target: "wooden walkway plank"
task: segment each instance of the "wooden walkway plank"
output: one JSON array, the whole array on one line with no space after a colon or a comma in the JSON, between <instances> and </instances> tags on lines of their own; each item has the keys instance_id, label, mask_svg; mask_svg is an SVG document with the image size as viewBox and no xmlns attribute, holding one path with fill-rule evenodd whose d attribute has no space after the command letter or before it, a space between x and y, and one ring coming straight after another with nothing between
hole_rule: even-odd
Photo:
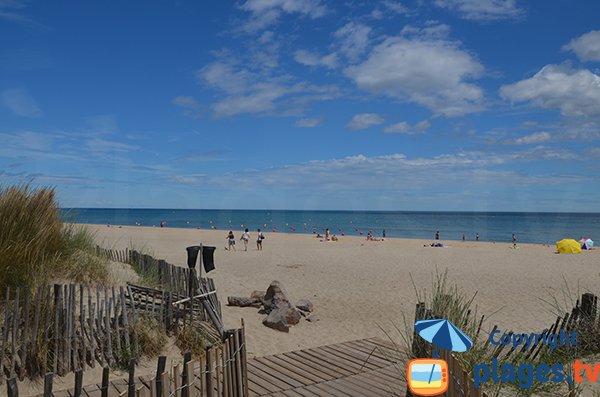
<instances>
[{"instance_id":1,"label":"wooden walkway plank","mask_svg":"<svg viewBox=\"0 0 600 397\"><path fill-rule=\"evenodd\" d=\"M363 385L371 390L377 390L384 395L388 395L393 394L392 391L393 389L379 381L373 379L365 374L361 374L346 378L348 382L356 384Z\"/></svg>"},{"instance_id":2,"label":"wooden walkway plank","mask_svg":"<svg viewBox=\"0 0 600 397\"><path fill-rule=\"evenodd\" d=\"M301 351L294 352L284 353L283 356L293 361L298 362L315 369L321 373L323 377L324 376L330 377L332 380L341 376L345 376L350 372L346 370L335 367L329 366L325 367L323 364L323 361L317 359L312 356L306 354Z\"/></svg>"},{"instance_id":3,"label":"wooden walkway plank","mask_svg":"<svg viewBox=\"0 0 600 397\"><path fill-rule=\"evenodd\" d=\"M400 354L392 354L386 349L370 344L365 343L361 341L351 341L346 345L367 354L368 355L374 356L388 362L401 361L406 361L401 359Z\"/></svg>"},{"instance_id":4,"label":"wooden walkway plank","mask_svg":"<svg viewBox=\"0 0 600 397\"><path fill-rule=\"evenodd\" d=\"M297 371L310 380L315 383L329 380L336 378L324 374L321 370L322 368L316 369L310 366L306 365L302 362L298 360L294 361L285 356L280 355L270 357L277 364L288 368L292 368Z\"/></svg>"},{"instance_id":5,"label":"wooden walkway plank","mask_svg":"<svg viewBox=\"0 0 600 397\"><path fill-rule=\"evenodd\" d=\"M260 382L256 381L261 387L268 389L271 393L292 388L292 386L271 375L269 369L265 370L264 366L260 365L260 363L253 362L249 362L248 365L249 379L252 379L253 376L260 378Z\"/></svg>"},{"instance_id":6,"label":"wooden walkway plank","mask_svg":"<svg viewBox=\"0 0 600 397\"><path fill-rule=\"evenodd\" d=\"M390 364L390 362L385 360L385 361L372 355L370 357L367 353L345 346L333 345L331 346L327 346L327 350L331 352L337 352L344 355L352 357L365 368L370 369L374 369L384 367Z\"/></svg>"},{"instance_id":7,"label":"wooden walkway plank","mask_svg":"<svg viewBox=\"0 0 600 397\"><path fill-rule=\"evenodd\" d=\"M360 366L341 359L335 356L330 354L323 350L307 350L303 352L309 356L311 356L315 359L327 364L330 367L334 367L338 370L344 371L346 376L356 374L360 368Z\"/></svg>"},{"instance_id":8,"label":"wooden walkway plank","mask_svg":"<svg viewBox=\"0 0 600 397\"><path fill-rule=\"evenodd\" d=\"M305 385L318 382L323 381L323 379L319 377L314 375L310 372L303 371L299 366L291 365L284 361L278 358L278 356L273 356L266 359L257 358L257 360L264 364L269 366L275 370L279 370L284 371L285 374L291 377L293 376L297 381Z\"/></svg>"}]
</instances>

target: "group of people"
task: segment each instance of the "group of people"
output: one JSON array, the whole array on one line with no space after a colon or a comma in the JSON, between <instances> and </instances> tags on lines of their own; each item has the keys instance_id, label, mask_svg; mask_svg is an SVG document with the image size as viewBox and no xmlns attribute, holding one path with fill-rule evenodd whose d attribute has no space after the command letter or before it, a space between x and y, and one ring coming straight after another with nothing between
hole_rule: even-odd
<instances>
[{"instance_id":1,"label":"group of people","mask_svg":"<svg viewBox=\"0 0 600 397\"><path fill-rule=\"evenodd\" d=\"M384 241L384 240L386 237L386 231L387 230L383 229L382 233L382 237L381 239L373 237L373 232L374 231L370 230L369 231L366 238L367 241Z\"/></svg>"},{"instance_id":2,"label":"group of people","mask_svg":"<svg viewBox=\"0 0 600 397\"><path fill-rule=\"evenodd\" d=\"M331 235L330 231L327 227L325 230L325 236L323 236L320 234L316 234L316 237L319 238L323 239L324 237L324 241L338 241L338 237L335 235ZM314 230L313 233L315 233Z\"/></svg>"},{"instance_id":3,"label":"group of people","mask_svg":"<svg viewBox=\"0 0 600 397\"><path fill-rule=\"evenodd\" d=\"M236 251L235 245L236 241L234 234L232 230L230 230L226 238L228 245L227 249L231 251L231 250ZM262 243L265 238L265 234L264 234L259 227L257 230L257 238L256 243L258 251L262 251ZM247 227L239 240L244 242L244 251L248 251L248 245L250 238L249 230Z\"/></svg>"},{"instance_id":4,"label":"group of people","mask_svg":"<svg viewBox=\"0 0 600 397\"><path fill-rule=\"evenodd\" d=\"M515 233L512 233L512 238L513 248L517 248L517 238ZM438 229L435 233L435 237L434 235L435 240L440 240L440 232ZM479 233L475 233L475 241L479 241L480 239L480 235ZM463 232L462 237L462 241L466 241L466 236Z\"/></svg>"}]
</instances>

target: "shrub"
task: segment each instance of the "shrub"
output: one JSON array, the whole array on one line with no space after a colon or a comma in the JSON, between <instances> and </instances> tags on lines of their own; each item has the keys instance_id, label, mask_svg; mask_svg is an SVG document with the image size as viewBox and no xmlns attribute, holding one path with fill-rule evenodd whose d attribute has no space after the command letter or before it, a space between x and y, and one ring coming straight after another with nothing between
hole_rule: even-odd
<instances>
[{"instance_id":1,"label":"shrub","mask_svg":"<svg viewBox=\"0 0 600 397\"><path fill-rule=\"evenodd\" d=\"M72 225L64 225L60 217L60 211L53 188L42 188L34 189L26 184L0 188L0 289L10 286L31 287L43 284L52 278L69 279L80 282L100 281L105 282L108 278L107 263L94 255L93 235L86 229Z\"/></svg>"}]
</instances>

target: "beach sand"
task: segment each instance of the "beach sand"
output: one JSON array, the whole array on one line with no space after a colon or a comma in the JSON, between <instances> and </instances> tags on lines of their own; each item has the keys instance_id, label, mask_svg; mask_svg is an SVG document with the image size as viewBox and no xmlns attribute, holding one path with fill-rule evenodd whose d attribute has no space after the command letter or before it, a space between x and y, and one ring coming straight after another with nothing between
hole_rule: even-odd
<instances>
[{"instance_id":1,"label":"beach sand","mask_svg":"<svg viewBox=\"0 0 600 397\"><path fill-rule=\"evenodd\" d=\"M367 242L364 237L344 236L337 242L322 242L313 235L266 233L262 251L256 251L256 232L252 232L248 252L243 252L243 244L238 240L235 252L225 250L227 231L165 228L87 225L95 233L98 244L105 248L124 249L133 247L177 265L186 266L186 246L200 244L216 246L215 257L216 269L207 275L215 280L226 327L238 328L243 317L245 323L249 357L273 354L369 337L391 337L401 343L397 329L405 330L404 318L412 328L417 298L413 284L422 292L431 290L436 271L442 273L447 269L450 284L456 284L468 295L477 294L474 301L480 314L486 314L484 332L496 325L502 330L512 330L516 332L539 332L553 324L556 318L551 306L543 301L554 295L562 300L564 286L568 285L574 300L584 292L600 293L600 250L585 252L579 255L557 255L554 246L523 244L514 250L511 243L443 241L445 248L426 247L431 241L389 238L379 242ZM249 296L253 290L266 290L272 280L281 281L294 302L305 297L313 302L318 322L302 321L285 333L270 329L262 325L263 316L254 308L226 307L227 296ZM112 272L117 284L136 279L136 275L119 264L111 263ZM42 383L23 382L19 387L22 395L28 396L42 391ZM144 360L136 370L138 375L151 374L155 371L156 360ZM55 391L73 387L73 373L55 380ZM172 343L164 349L170 363L179 361L182 355ZM85 370L84 384L101 377L101 368ZM113 373L111 379L127 377L125 373ZM575 301L563 305L570 311ZM239 239L241 232L236 230L234 235Z\"/></svg>"},{"instance_id":2,"label":"beach sand","mask_svg":"<svg viewBox=\"0 0 600 397\"><path fill-rule=\"evenodd\" d=\"M596 250L576 255L557 255L554 246L520 244L517 250L508 243L445 241L445 248L426 247L431 241L389 238L379 242L367 242L364 237L344 236L337 242L322 242L313 235L299 234L267 233L263 251L256 251L256 232L252 232L248 252L243 252L243 245L238 239L235 252L225 250L227 231L144 227L124 227L89 225L96 235L99 245L110 248L142 247L156 257L184 266L186 262L186 246L202 243L218 247L215 253L216 270L208 274L215 280L226 327L239 327L241 319L245 321L249 356L260 356L373 336L385 336L385 332L396 334L395 327L404 329L404 315L410 324L413 320L417 299L413 283L417 288L430 291L435 273L448 270L449 281L458 285L469 295L477 293L475 300L479 313L488 315L483 330L488 330L497 324L500 329L518 332L539 332L553 324L556 318L550 305L544 302L553 295L563 299L563 286L568 285L575 300L582 292L600 293L600 252ZM281 281L293 301L305 298L312 300L319 322L302 321L285 334L262 326L263 315L258 314L257 309L226 306L227 296L249 296L253 290L265 290L273 279ZM566 308L571 309L575 301L564 304ZM234 231L237 239L241 236L241 231Z\"/></svg>"}]
</instances>

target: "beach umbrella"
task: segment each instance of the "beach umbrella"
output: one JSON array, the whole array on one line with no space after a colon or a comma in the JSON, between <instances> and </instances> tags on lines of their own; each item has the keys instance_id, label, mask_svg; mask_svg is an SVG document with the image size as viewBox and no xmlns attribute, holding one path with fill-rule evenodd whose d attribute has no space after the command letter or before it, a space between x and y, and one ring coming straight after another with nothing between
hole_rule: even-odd
<instances>
[{"instance_id":1,"label":"beach umbrella","mask_svg":"<svg viewBox=\"0 0 600 397\"><path fill-rule=\"evenodd\" d=\"M556 243L557 248L557 252L560 254L570 253L572 254L577 253L581 253L582 249L581 248L581 244L575 240L573 239L562 239Z\"/></svg>"},{"instance_id":2,"label":"beach umbrella","mask_svg":"<svg viewBox=\"0 0 600 397\"><path fill-rule=\"evenodd\" d=\"M589 238L585 237L580 240L582 250L589 250L593 248L594 242Z\"/></svg>"},{"instance_id":3,"label":"beach umbrella","mask_svg":"<svg viewBox=\"0 0 600 397\"><path fill-rule=\"evenodd\" d=\"M473 344L472 340L447 319L433 319L431 320L420 320L415 323L415 331L424 339L431 343L436 347L457 352L466 352Z\"/></svg>"}]
</instances>

